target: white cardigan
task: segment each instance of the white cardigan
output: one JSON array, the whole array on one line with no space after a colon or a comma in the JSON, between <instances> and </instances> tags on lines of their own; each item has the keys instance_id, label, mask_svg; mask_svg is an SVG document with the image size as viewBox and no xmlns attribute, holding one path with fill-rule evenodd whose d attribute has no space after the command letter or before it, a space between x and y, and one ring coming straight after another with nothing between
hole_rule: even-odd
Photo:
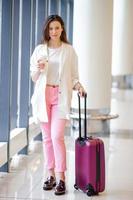
<instances>
[{"instance_id":1,"label":"white cardigan","mask_svg":"<svg viewBox=\"0 0 133 200\"><path fill-rule=\"evenodd\" d=\"M70 44L62 43L62 48L60 57L59 62L59 84L58 105L58 114L59 118L64 119L69 119L70 107L71 106L72 90L77 82L79 82L77 56L73 48ZM47 122L48 120L46 108L45 95L45 89L47 80L47 76L48 66L47 68L46 66L44 71L40 73L37 67L37 61L41 56L48 58L47 44L41 44L36 47L31 57L30 64L30 68L32 80L36 83L35 86L33 95L31 99L33 115L35 123L40 122Z\"/></svg>"}]
</instances>

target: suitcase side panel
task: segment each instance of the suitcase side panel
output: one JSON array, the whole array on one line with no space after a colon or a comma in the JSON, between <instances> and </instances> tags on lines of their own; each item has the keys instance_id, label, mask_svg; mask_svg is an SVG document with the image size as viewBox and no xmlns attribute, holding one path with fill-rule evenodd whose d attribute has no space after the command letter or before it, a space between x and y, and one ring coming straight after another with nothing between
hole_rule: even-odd
<instances>
[{"instance_id":1,"label":"suitcase side panel","mask_svg":"<svg viewBox=\"0 0 133 200\"><path fill-rule=\"evenodd\" d=\"M97 178L96 189L98 192L103 192L105 188L105 156L104 151L105 153L104 148L104 144L102 140L101 139L97 139L98 153L98 157L99 157L98 159L100 163L97 163L97 172L99 169L98 175L99 173L99 177Z\"/></svg>"},{"instance_id":2,"label":"suitcase side panel","mask_svg":"<svg viewBox=\"0 0 133 200\"><path fill-rule=\"evenodd\" d=\"M98 139L94 139L90 140L85 140L84 145L81 145L79 141L77 140L76 139L75 146L75 153L76 151L75 158L75 164L76 168L75 170L76 180L76 184L79 188L85 192L86 190L86 186L87 186L89 182L93 187L95 191L100 192L104 190L105 186L105 172L104 153L104 146L102 141ZM97 153L96 149L98 145L98 151L100 162L98 166L98 164ZM100 170L98 174L100 175L98 177L97 175L97 171Z\"/></svg>"},{"instance_id":3,"label":"suitcase side panel","mask_svg":"<svg viewBox=\"0 0 133 200\"><path fill-rule=\"evenodd\" d=\"M95 163L96 163L96 151L94 147L95 144L92 141L90 142L86 140L84 145L81 145L79 141L76 141L75 148L75 153L76 151L75 157L76 175L76 184L79 188L85 192L86 191L86 187L90 182L93 185L95 185L96 175L96 165L92 164Z\"/></svg>"}]
</instances>

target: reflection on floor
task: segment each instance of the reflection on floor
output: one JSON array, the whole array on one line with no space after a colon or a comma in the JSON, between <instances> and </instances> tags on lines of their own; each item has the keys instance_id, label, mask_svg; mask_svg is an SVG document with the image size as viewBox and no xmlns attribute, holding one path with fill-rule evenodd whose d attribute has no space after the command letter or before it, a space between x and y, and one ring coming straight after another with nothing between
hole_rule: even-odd
<instances>
[{"instance_id":1,"label":"reflection on floor","mask_svg":"<svg viewBox=\"0 0 133 200\"><path fill-rule=\"evenodd\" d=\"M11 163L11 170L9 174L4 173L0 173L0 200L54 200L58 199L65 200L96 199L107 200L133 200L133 155L133 125L132 121L133 117L133 93L131 90L127 91L113 90L112 93L112 104L111 108L114 113L119 113L120 117L116 120L112 120L110 125L111 129L110 134L105 136L100 136L104 141L105 145L106 165L106 190L98 196L90 197L80 191L75 191L74 187L73 187L75 179L74 174L74 144L75 138L71 136L66 136L67 156L67 165L68 167L66 175L67 193L64 195L59 197L54 195L54 191L43 191L42 188L43 182L46 176L46 172L43 168L43 161L42 146L41 142L33 142L30 146L29 156L15 156Z\"/></svg>"}]
</instances>

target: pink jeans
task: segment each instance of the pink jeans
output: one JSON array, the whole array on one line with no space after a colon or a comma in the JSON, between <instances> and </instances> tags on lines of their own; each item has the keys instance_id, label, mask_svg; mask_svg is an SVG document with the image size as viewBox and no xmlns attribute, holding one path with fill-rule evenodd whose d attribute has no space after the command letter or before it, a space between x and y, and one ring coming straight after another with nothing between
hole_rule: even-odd
<instances>
[{"instance_id":1,"label":"pink jeans","mask_svg":"<svg viewBox=\"0 0 133 200\"><path fill-rule=\"evenodd\" d=\"M67 120L65 119L59 119L58 116L57 106L58 102L58 87L51 87L47 86L46 89L46 104L47 108L48 122L44 123L41 123L41 127L43 139L43 147L45 160L45 164L48 170L49 169L54 169L56 173L57 172L64 172L66 169L66 149L64 141L64 135L65 127Z\"/></svg>"}]
</instances>

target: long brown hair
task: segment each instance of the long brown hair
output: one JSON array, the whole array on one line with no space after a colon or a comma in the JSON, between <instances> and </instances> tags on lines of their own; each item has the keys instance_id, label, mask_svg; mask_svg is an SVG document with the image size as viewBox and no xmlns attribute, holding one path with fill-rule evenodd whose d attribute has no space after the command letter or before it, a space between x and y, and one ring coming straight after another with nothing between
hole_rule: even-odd
<instances>
[{"instance_id":1,"label":"long brown hair","mask_svg":"<svg viewBox=\"0 0 133 200\"><path fill-rule=\"evenodd\" d=\"M50 40L49 33L49 24L53 21L58 21L60 23L63 30L61 34L61 38L60 36L61 41L66 42L64 43L69 43L67 39L67 37L64 23L63 19L58 15L52 15L48 16L48 17L45 22L43 29L42 38L41 43L46 43Z\"/></svg>"}]
</instances>

